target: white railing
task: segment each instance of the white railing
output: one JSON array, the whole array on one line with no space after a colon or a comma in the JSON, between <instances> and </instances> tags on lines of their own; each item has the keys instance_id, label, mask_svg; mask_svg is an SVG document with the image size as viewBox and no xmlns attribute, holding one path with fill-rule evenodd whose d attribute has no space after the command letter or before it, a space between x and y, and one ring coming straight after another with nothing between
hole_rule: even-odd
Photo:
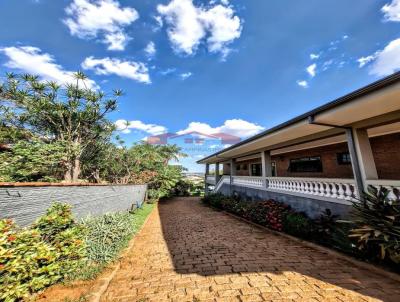
<instances>
[{"instance_id":1,"label":"white railing","mask_svg":"<svg viewBox=\"0 0 400 302\"><path fill-rule=\"evenodd\" d=\"M312 178L278 177L267 177L265 183L263 177L245 176L232 176L232 184L237 186L268 190L303 196L304 195L314 196L316 198L322 197L332 201L337 200L351 201L360 199L356 186L355 179ZM369 186L373 186L376 188L384 187L389 191L388 198L392 200L400 200L400 180L367 180L366 184ZM230 184L230 176L222 176L218 183L214 188L214 192L217 192L223 183Z\"/></svg>"},{"instance_id":2,"label":"white railing","mask_svg":"<svg viewBox=\"0 0 400 302\"><path fill-rule=\"evenodd\" d=\"M368 186L372 186L378 189L382 187L388 190L388 198L392 200L396 200L400 199L400 181L398 180L367 180L366 182Z\"/></svg>"},{"instance_id":3,"label":"white railing","mask_svg":"<svg viewBox=\"0 0 400 302\"><path fill-rule=\"evenodd\" d=\"M215 179L216 181L215 175L206 175L206 182L209 184L215 184Z\"/></svg>"},{"instance_id":4,"label":"white railing","mask_svg":"<svg viewBox=\"0 0 400 302\"><path fill-rule=\"evenodd\" d=\"M216 184L214 189L213 192L218 192L218 191L223 184L230 184L230 176L227 176L225 175L221 177L217 184Z\"/></svg>"},{"instance_id":5,"label":"white railing","mask_svg":"<svg viewBox=\"0 0 400 302\"><path fill-rule=\"evenodd\" d=\"M263 178L262 177L244 176L233 176L232 180L232 184L234 185L247 187L258 188L263 188L264 186Z\"/></svg>"},{"instance_id":6,"label":"white railing","mask_svg":"<svg viewBox=\"0 0 400 302\"><path fill-rule=\"evenodd\" d=\"M309 195L325 197L336 199L349 200L358 199L355 181L352 179L340 179L318 178L304 178L282 177L267 177L268 185L268 189L288 192L299 193Z\"/></svg>"}]
</instances>

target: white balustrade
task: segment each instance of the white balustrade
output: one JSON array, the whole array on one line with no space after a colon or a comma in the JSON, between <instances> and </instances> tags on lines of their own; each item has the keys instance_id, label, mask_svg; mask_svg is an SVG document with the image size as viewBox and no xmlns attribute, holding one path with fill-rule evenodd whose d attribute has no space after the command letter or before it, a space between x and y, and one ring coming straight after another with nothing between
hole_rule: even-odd
<instances>
[{"instance_id":1,"label":"white balustrade","mask_svg":"<svg viewBox=\"0 0 400 302\"><path fill-rule=\"evenodd\" d=\"M350 179L305 178L279 177L267 177L267 183L268 181L267 189L282 191L325 197L336 199L349 200L357 199L357 192L354 180Z\"/></svg>"},{"instance_id":2,"label":"white balustrade","mask_svg":"<svg viewBox=\"0 0 400 302\"><path fill-rule=\"evenodd\" d=\"M216 179L215 176L216 175L206 175L206 182L209 184L215 184Z\"/></svg>"},{"instance_id":3,"label":"white balustrade","mask_svg":"<svg viewBox=\"0 0 400 302\"><path fill-rule=\"evenodd\" d=\"M263 179L262 177L244 176L233 176L232 179L232 184L234 185L246 187L259 188L263 188Z\"/></svg>"},{"instance_id":4,"label":"white balustrade","mask_svg":"<svg viewBox=\"0 0 400 302\"><path fill-rule=\"evenodd\" d=\"M378 189L382 187L388 190L388 199L393 200L399 200L400 198L400 181L398 180L367 180L367 184L368 186L372 186Z\"/></svg>"},{"instance_id":5,"label":"white balustrade","mask_svg":"<svg viewBox=\"0 0 400 302\"><path fill-rule=\"evenodd\" d=\"M265 189L269 190L287 192L293 194L298 194L313 195L316 197L321 197L330 199L348 201L359 200L359 198L354 179L341 179L319 178L305 178L283 177L267 177L266 179L267 185ZM384 187L389 191L388 198L392 200L400 200L400 181L388 180L368 180L367 185L377 188ZM238 186L263 189L264 187L264 180L262 177L246 176L232 176L232 184ZM218 191L222 184L229 184L231 180L229 176L222 176L217 184L215 184L215 176L207 175L207 182L215 185L214 193Z\"/></svg>"}]
</instances>

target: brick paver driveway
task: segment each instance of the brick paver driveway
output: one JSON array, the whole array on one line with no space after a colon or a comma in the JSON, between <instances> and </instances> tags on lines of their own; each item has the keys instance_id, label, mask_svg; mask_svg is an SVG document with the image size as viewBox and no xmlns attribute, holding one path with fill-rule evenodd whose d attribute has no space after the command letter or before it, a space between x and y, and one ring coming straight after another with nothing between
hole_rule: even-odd
<instances>
[{"instance_id":1,"label":"brick paver driveway","mask_svg":"<svg viewBox=\"0 0 400 302\"><path fill-rule=\"evenodd\" d=\"M297 242L261 229L204 206L195 198L177 198L160 204L136 238L133 248L122 261L121 268L117 273L102 297L102 301L380 301L400 301L400 283L336 258Z\"/></svg>"}]
</instances>

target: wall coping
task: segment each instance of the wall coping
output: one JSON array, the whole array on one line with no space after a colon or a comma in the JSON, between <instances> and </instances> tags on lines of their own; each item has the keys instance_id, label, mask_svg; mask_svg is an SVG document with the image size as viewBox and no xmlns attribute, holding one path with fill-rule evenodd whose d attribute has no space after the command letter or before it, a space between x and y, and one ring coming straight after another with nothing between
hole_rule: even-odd
<instances>
[{"instance_id":1,"label":"wall coping","mask_svg":"<svg viewBox=\"0 0 400 302\"><path fill-rule=\"evenodd\" d=\"M89 187L90 186L113 186L111 187L118 186L141 186L137 184L126 184L96 183L62 183L40 182L0 182L0 188L11 187L64 187L85 186ZM141 184L144 185L146 184Z\"/></svg>"}]
</instances>

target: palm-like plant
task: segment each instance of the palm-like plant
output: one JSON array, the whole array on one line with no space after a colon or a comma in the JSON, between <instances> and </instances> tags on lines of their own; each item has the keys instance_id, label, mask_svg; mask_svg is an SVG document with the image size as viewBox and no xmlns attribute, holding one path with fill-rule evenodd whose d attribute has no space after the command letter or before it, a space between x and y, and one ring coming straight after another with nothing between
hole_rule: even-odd
<instances>
[{"instance_id":1,"label":"palm-like plant","mask_svg":"<svg viewBox=\"0 0 400 302\"><path fill-rule=\"evenodd\" d=\"M352 215L354 226L350 233L349 237L356 240L359 249L377 253L381 259L389 258L396 263L400 263L400 200L388 200L388 190L384 188L377 189L373 187L369 187L368 191L365 195L365 202L353 202L353 211Z\"/></svg>"}]
</instances>

